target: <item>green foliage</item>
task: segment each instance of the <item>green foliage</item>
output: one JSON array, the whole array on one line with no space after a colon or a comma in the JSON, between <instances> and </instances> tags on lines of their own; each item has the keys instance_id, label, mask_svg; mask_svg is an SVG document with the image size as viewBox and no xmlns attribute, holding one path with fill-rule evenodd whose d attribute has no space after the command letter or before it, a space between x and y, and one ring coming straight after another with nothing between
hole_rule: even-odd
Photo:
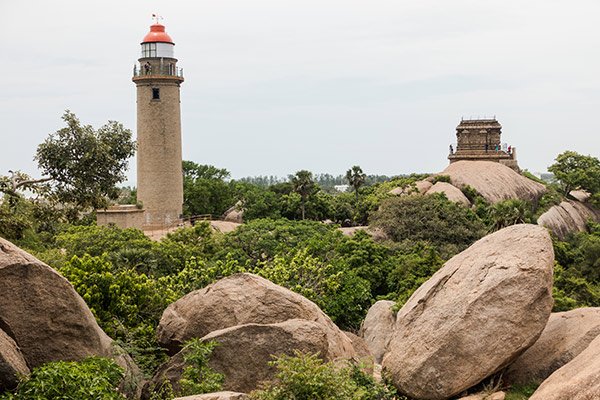
<instances>
[{"instance_id":1,"label":"green foliage","mask_svg":"<svg viewBox=\"0 0 600 400\"><path fill-rule=\"evenodd\" d=\"M532 384L527 385L516 385L512 386L506 391L506 395L505 400L526 400L530 398L537 389L538 385Z\"/></svg>"},{"instance_id":2,"label":"green foliage","mask_svg":"<svg viewBox=\"0 0 600 400\"><path fill-rule=\"evenodd\" d=\"M590 156L585 156L573 151L565 151L557 156L554 163L547 170L553 173L555 177L560 183L563 195L566 195L572 190L577 189L582 189L586 190L592 194L594 194L600 191L600 159Z\"/></svg>"},{"instance_id":3,"label":"green foliage","mask_svg":"<svg viewBox=\"0 0 600 400\"><path fill-rule=\"evenodd\" d=\"M383 201L379 209L371 218L372 225L381 229L392 241L401 242L406 240L427 242L435 246L440 246L445 254L453 254L467 247L485 234L485 227L475 213L471 210L448 200L442 194L426 195L412 195L390 198Z\"/></svg>"},{"instance_id":4,"label":"green foliage","mask_svg":"<svg viewBox=\"0 0 600 400\"><path fill-rule=\"evenodd\" d=\"M112 360L96 357L92 357L79 362L68 362L62 361L52 362L34 369L30 375L22 379L14 393L6 393L0 396L1 400L31 400L35 399L44 400L122 400L126 398L116 389L123 376L123 369Z\"/></svg>"},{"instance_id":5,"label":"green foliage","mask_svg":"<svg viewBox=\"0 0 600 400\"><path fill-rule=\"evenodd\" d=\"M90 308L99 324L108 335L120 341L125 349L131 351L137 364L148 374L163 360L163 355L155 341L155 328L164 309L181 295L172 290L168 285L169 281L165 278L154 279L131 268L127 269L117 270L105 256L95 257L86 254L81 257L75 256L60 269L60 273L68 279Z\"/></svg>"},{"instance_id":6,"label":"green foliage","mask_svg":"<svg viewBox=\"0 0 600 400\"><path fill-rule=\"evenodd\" d=\"M181 389L180 395L184 396L198 394L214 392L220 391L225 378L223 374L217 373L208 366L209 359L213 351L219 344L215 341L203 342L197 338L187 341L183 348L183 353L186 366L179 382Z\"/></svg>"},{"instance_id":7,"label":"green foliage","mask_svg":"<svg viewBox=\"0 0 600 400\"><path fill-rule=\"evenodd\" d=\"M230 175L227 170L208 165L200 165L190 161L183 161L184 187L184 215L199 215L208 214L220 216L222 214L236 202L233 189L226 181Z\"/></svg>"},{"instance_id":8,"label":"green foliage","mask_svg":"<svg viewBox=\"0 0 600 400\"><path fill-rule=\"evenodd\" d=\"M67 110L62 118L67 126L50 135L43 143L38 146L35 158L42 173L52 179L53 185L53 194L63 203L70 203L83 210L101 208L107 205L106 197L115 199L119 193L115 185L124 180L129 158L135 154L135 144L132 140L132 133L117 122L110 121L96 131L89 125L81 125L79 120L74 114Z\"/></svg>"},{"instance_id":9,"label":"green foliage","mask_svg":"<svg viewBox=\"0 0 600 400\"><path fill-rule=\"evenodd\" d=\"M308 199L311 195L315 194L318 189L314 182L313 178L312 173L306 170L299 171L290 179L294 192L300 195L301 201L301 212L302 220L306 219L305 218L305 205Z\"/></svg>"},{"instance_id":10,"label":"green foliage","mask_svg":"<svg viewBox=\"0 0 600 400\"><path fill-rule=\"evenodd\" d=\"M438 182L452 183L451 180L450 176L446 175L434 175L432 179L432 184L434 184Z\"/></svg>"},{"instance_id":11,"label":"green foliage","mask_svg":"<svg viewBox=\"0 0 600 400\"><path fill-rule=\"evenodd\" d=\"M532 213L532 206L526 201L518 199L508 199L489 206L488 211L487 220L490 232L496 231L509 226L517 224L535 222Z\"/></svg>"},{"instance_id":12,"label":"green foliage","mask_svg":"<svg viewBox=\"0 0 600 400\"><path fill-rule=\"evenodd\" d=\"M283 355L277 358L271 364L277 368L276 378L273 382L265 383L263 389L252 392L250 396L252 400L313 400L317 399L324 400L388 400L399 399L391 389L376 383L362 372L350 366L338 367L331 363L325 363L315 354L306 354L296 351L294 356Z\"/></svg>"},{"instance_id":13,"label":"green foliage","mask_svg":"<svg viewBox=\"0 0 600 400\"><path fill-rule=\"evenodd\" d=\"M294 252L291 256L276 256L272 262L265 263L257 268L255 272L275 283L288 288L315 302L323 311L331 317L333 321L343 326L358 329L363 317L371 303L371 295L369 283L366 279L358 277L354 271L344 268L340 268L340 264L333 264L322 261L308 254L308 248Z\"/></svg>"},{"instance_id":14,"label":"green foliage","mask_svg":"<svg viewBox=\"0 0 600 400\"><path fill-rule=\"evenodd\" d=\"M421 285L425 282L443 265L444 261L438 254L434 247L422 243L418 243L404 254L397 255L394 260L394 268L387 277L388 286L391 292L395 293L397 301L397 308L399 309Z\"/></svg>"}]
</instances>

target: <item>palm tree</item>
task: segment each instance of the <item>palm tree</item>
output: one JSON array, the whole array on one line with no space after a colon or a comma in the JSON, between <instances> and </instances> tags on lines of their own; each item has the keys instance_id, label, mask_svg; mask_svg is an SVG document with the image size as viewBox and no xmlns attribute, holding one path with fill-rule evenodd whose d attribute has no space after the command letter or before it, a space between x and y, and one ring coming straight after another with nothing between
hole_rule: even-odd
<instances>
[{"instance_id":1,"label":"palm tree","mask_svg":"<svg viewBox=\"0 0 600 400\"><path fill-rule=\"evenodd\" d=\"M350 186L352 186L355 192L356 200L356 205L358 205L359 192L359 188L365 184L366 178L366 174L362 170L360 166L354 166L347 171L345 177L348 182Z\"/></svg>"},{"instance_id":2,"label":"palm tree","mask_svg":"<svg viewBox=\"0 0 600 400\"><path fill-rule=\"evenodd\" d=\"M312 173L306 170L302 170L297 172L291 179L292 184L294 192L298 193L301 197L301 208L302 220L306 219L305 218L305 204L310 194L312 194L315 188L315 184Z\"/></svg>"}]
</instances>

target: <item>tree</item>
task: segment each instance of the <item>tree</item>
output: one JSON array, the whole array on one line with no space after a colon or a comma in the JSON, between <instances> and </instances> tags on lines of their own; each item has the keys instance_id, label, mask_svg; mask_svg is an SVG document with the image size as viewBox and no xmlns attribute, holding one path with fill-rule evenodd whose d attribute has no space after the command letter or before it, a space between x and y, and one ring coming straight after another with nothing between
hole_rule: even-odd
<instances>
[{"instance_id":1,"label":"tree","mask_svg":"<svg viewBox=\"0 0 600 400\"><path fill-rule=\"evenodd\" d=\"M366 175L359 166L354 166L347 171L345 177L349 184L354 189L356 198L356 202L358 205L358 194L359 188L365 184L366 179Z\"/></svg>"},{"instance_id":2,"label":"tree","mask_svg":"<svg viewBox=\"0 0 600 400\"><path fill-rule=\"evenodd\" d=\"M211 165L200 165L190 161L183 161L184 187L184 214L189 215L199 215L203 214L220 215L235 203L234 190L225 180L229 178L230 174L226 169L217 168Z\"/></svg>"},{"instance_id":3,"label":"tree","mask_svg":"<svg viewBox=\"0 0 600 400\"><path fill-rule=\"evenodd\" d=\"M301 210L302 220L306 219L305 218L305 206L308 199L310 195L314 193L317 187L314 182L312 173L306 170L302 170L297 172L291 179L291 184L292 182L294 192L298 193L301 197Z\"/></svg>"},{"instance_id":4,"label":"tree","mask_svg":"<svg viewBox=\"0 0 600 400\"><path fill-rule=\"evenodd\" d=\"M82 125L76 115L67 110L62 117L67 126L50 135L38 148L35 157L44 178L36 180L26 179L18 179L13 185L14 189L22 189L32 185L47 182L52 182L52 193L60 202L73 204L80 210L106 207L108 198L113 199L119 194L116 185L124 180L129 158L135 154L135 144L132 140L132 132L116 121L110 121L96 131L89 125Z\"/></svg>"},{"instance_id":5,"label":"tree","mask_svg":"<svg viewBox=\"0 0 600 400\"><path fill-rule=\"evenodd\" d=\"M571 190L576 189L583 189L593 194L600 192L600 159L590 156L585 156L573 151L565 151L557 156L554 163L547 169L553 173L561 185L561 189L564 195L568 195Z\"/></svg>"}]
</instances>

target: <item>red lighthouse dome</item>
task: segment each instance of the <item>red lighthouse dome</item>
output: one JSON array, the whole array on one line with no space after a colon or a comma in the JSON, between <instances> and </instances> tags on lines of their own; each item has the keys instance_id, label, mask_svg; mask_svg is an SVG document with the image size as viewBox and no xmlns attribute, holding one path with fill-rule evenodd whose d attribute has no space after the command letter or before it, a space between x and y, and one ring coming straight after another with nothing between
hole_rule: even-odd
<instances>
[{"instance_id":1,"label":"red lighthouse dome","mask_svg":"<svg viewBox=\"0 0 600 400\"><path fill-rule=\"evenodd\" d=\"M165 31L165 26L161 24L156 23L150 26L150 32L147 33L143 39L142 43L167 43L174 44L172 39Z\"/></svg>"}]
</instances>

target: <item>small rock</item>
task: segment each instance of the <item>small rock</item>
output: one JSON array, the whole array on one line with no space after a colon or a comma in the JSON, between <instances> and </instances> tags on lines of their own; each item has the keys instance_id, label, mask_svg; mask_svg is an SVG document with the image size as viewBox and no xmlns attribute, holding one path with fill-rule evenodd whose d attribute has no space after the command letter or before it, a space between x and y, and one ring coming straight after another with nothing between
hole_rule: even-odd
<instances>
[{"instance_id":1,"label":"small rock","mask_svg":"<svg viewBox=\"0 0 600 400\"><path fill-rule=\"evenodd\" d=\"M12 338L9 337L4 331L0 329L0 392L15 388L19 382L19 375L28 375L30 371L24 358L20 350Z\"/></svg>"},{"instance_id":2,"label":"small rock","mask_svg":"<svg viewBox=\"0 0 600 400\"><path fill-rule=\"evenodd\" d=\"M532 383L539 384L555 371L570 361L587 348L591 341L600 335L600 308L582 308L565 312L553 313L539 339L517 359L511 364L503 376L504 381L510 384L518 384L523 385Z\"/></svg>"},{"instance_id":3,"label":"small rock","mask_svg":"<svg viewBox=\"0 0 600 400\"><path fill-rule=\"evenodd\" d=\"M589 346L571 361L556 371L546 379L530 398L530 400L594 400L600 398L600 336L591 342Z\"/></svg>"},{"instance_id":4,"label":"small rock","mask_svg":"<svg viewBox=\"0 0 600 400\"><path fill-rule=\"evenodd\" d=\"M381 363L384 356L387 351L387 347L392 335L396 318L392 309L396 302L385 300L379 300L369 310L365 319L362 324L361 329L359 334L363 337L370 351L374 358L376 363Z\"/></svg>"}]
</instances>

